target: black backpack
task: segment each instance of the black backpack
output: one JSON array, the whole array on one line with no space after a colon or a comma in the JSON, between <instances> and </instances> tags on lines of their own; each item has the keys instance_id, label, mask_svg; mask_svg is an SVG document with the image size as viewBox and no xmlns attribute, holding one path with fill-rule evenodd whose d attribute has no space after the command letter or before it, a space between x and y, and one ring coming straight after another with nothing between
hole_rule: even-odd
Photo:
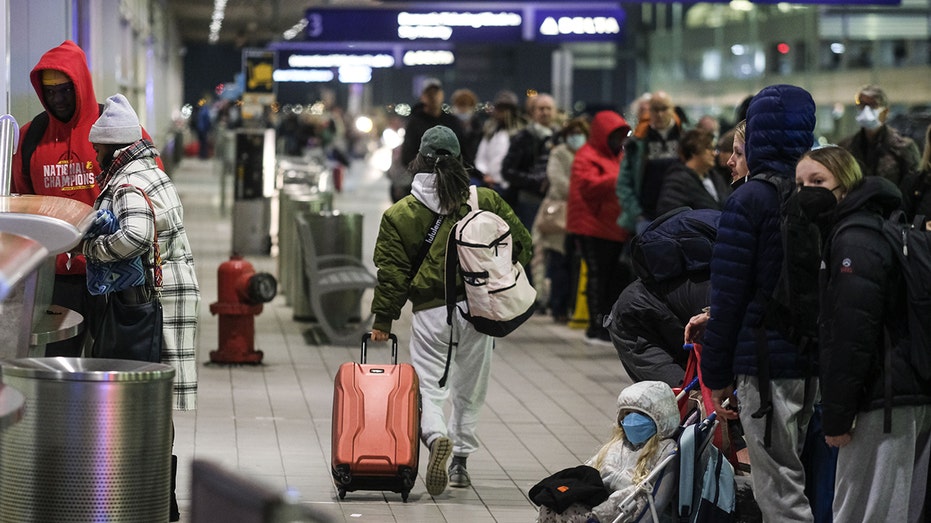
<instances>
[{"instance_id":1,"label":"black backpack","mask_svg":"<svg viewBox=\"0 0 931 523\"><path fill-rule=\"evenodd\" d=\"M841 231L852 226L859 226L881 231L883 236L892 247L897 259L901 274L904 280L906 309L905 314L905 331L886 325L891 343L907 349L912 366L922 379L931 381L931 232L925 228L925 216L919 215L910 221L902 210L896 210L886 219L882 220L869 216L857 215L847 220L832 233L831 239Z\"/></svg>"},{"instance_id":2,"label":"black backpack","mask_svg":"<svg viewBox=\"0 0 931 523\"><path fill-rule=\"evenodd\" d=\"M808 218L791 196L797 190L794 179L769 173L752 178L750 182L757 181L771 184L778 193L780 205L780 234L783 256L780 272L772 292L767 294L760 290L764 304L763 319L756 329L757 364L760 399L760 408L750 415L755 419L765 418L764 447L770 447L773 405L770 383L769 350L766 330L775 329L799 348L806 365L812 367L817 358L819 299L819 275L822 251L821 233L817 226ZM806 379L806 396L810 382Z\"/></svg>"},{"instance_id":3,"label":"black backpack","mask_svg":"<svg viewBox=\"0 0 931 523\"><path fill-rule=\"evenodd\" d=\"M783 257L780 273L772 293L765 297L763 326L779 331L791 342L798 346L803 354L814 354L817 350L819 302L819 274L822 252L821 234L817 226L803 213L796 200L790 197L797 191L794 179L769 175L753 178L769 183L776 188L780 203L780 228Z\"/></svg>"},{"instance_id":4,"label":"black backpack","mask_svg":"<svg viewBox=\"0 0 931 523\"><path fill-rule=\"evenodd\" d=\"M668 212L655 219L644 232L635 237L631 243L631 259L635 275L647 283L658 283L670 280L684 274L709 270L711 258L721 212L713 209L704 209L694 210L689 207L679 207Z\"/></svg>"},{"instance_id":5,"label":"black backpack","mask_svg":"<svg viewBox=\"0 0 931 523\"><path fill-rule=\"evenodd\" d=\"M899 314L893 313L900 323L887 319L884 329L885 344L883 362L886 369L884 384L884 433L890 433L892 426L893 379L891 369L893 351L898 348L906 351L912 367L923 380L931 379L931 309L931 232L925 228L925 216L919 215L910 221L902 210L896 210L886 219L862 214L854 215L833 231L827 245L825 258L829 256L830 244L839 232L849 227L858 226L880 231L895 253L903 280L905 304L904 318Z\"/></svg>"}]
</instances>

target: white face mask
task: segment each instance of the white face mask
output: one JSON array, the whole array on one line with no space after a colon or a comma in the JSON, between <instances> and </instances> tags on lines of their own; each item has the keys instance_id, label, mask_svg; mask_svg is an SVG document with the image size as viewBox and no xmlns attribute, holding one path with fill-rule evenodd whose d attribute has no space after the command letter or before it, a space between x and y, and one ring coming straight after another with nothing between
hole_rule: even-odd
<instances>
[{"instance_id":1,"label":"white face mask","mask_svg":"<svg viewBox=\"0 0 931 523\"><path fill-rule=\"evenodd\" d=\"M856 116L856 122L862 127L867 130L874 130L880 127L882 124L879 120L878 115L882 112L883 108L874 109L868 106L864 106Z\"/></svg>"}]
</instances>

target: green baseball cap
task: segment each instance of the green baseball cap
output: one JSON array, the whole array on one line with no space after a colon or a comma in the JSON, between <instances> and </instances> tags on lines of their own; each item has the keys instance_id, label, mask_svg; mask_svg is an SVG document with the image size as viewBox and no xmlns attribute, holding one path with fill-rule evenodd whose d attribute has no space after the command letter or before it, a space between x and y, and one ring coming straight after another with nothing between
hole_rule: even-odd
<instances>
[{"instance_id":1,"label":"green baseball cap","mask_svg":"<svg viewBox=\"0 0 931 523\"><path fill-rule=\"evenodd\" d=\"M460 145L457 137L451 129L446 126L438 125L427 130L423 135L419 151L423 155L429 157L436 157L440 151L445 151L456 157L460 157Z\"/></svg>"}]
</instances>

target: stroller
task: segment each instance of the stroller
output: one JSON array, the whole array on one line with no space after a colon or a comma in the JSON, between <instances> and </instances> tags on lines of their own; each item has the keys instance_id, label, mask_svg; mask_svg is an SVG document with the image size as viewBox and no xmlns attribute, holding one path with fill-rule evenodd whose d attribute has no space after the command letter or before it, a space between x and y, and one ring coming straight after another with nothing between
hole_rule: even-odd
<instances>
[{"instance_id":1,"label":"stroller","mask_svg":"<svg viewBox=\"0 0 931 523\"><path fill-rule=\"evenodd\" d=\"M702 387L698 369L699 348L693 350L686 372L686 379L691 378L687 385L678 390L676 397L683 418L676 438L678 444L667 453L638 485L636 491L621 501L615 523L651 521L655 523L666 521L732 521L735 507L735 492L734 467L731 461L723 456L717 446L726 436L726 427L721 427L711 406L710 391ZM646 504L641 502L646 497Z\"/></svg>"}]
</instances>

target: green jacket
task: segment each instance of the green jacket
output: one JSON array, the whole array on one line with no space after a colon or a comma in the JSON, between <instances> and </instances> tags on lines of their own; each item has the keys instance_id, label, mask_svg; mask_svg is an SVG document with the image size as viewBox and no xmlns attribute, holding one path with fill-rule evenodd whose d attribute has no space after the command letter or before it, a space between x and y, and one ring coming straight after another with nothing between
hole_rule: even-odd
<instances>
[{"instance_id":1,"label":"green jacket","mask_svg":"<svg viewBox=\"0 0 931 523\"><path fill-rule=\"evenodd\" d=\"M372 328L390 333L392 322L400 317L401 310L409 299L415 312L445 305L444 275L446 246L452 226L470 211L468 204L464 202L454 215L444 219L438 233L416 275L409 282L409 274L423 243L427 232L435 223L436 215L413 195L408 195L386 210L382 217L373 257L377 272L378 284L374 292L372 311L376 317ZM485 188L478 188L479 208L494 212L509 224L513 241L513 253L520 264L527 264L532 256L531 236L510 207L495 191ZM465 293L462 281L457 274L457 301L464 299Z\"/></svg>"}]
</instances>

